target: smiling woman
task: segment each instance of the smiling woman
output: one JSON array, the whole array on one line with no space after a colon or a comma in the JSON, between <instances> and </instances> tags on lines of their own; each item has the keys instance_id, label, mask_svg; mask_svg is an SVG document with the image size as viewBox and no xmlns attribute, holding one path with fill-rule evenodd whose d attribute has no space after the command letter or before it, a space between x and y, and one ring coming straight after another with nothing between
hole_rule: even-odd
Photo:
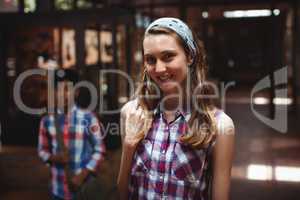
<instances>
[{"instance_id":1,"label":"smiling woman","mask_svg":"<svg viewBox=\"0 0 300 200\"><path fill-rule=\"evenodd\" d=\"M187 59L184 50L180 45L178 41L175 36L164 34L160 34L156 32L157 35L150 35L144 38L144 53L145 67L149 75L153 81L155 81L164 94L169 94L178 92L179 86L183 85L185 80L187 76L187 66L191 64L191 59ZM164 33L163 31L159 31L162 33Z\"/></svg>"},{"instance_id":2,"label":"smiling woman","mask_svg":"<svg viewBox=\"0 0 300 200\"><path fill-rule=\"evenodd\" d=\"M233 156L234 134L234 126L232 120L222 110L218 109L208 100L204 98L208 91L205 85L206 70L205 53L202 46L193 35L188 26L180 20L175 18L161 18L151 23L146 30L143 42L144 71L141 82L142 82L135 99L126 104L121 111L121 131L123 138L123 150L119 175L118 184L122 199L200 199L229 200L229 193L231 164ZM200 96L203 98L193 97L192 93ZM130 128L134 125L135 129Z\"/></svg>"}]
</instances>

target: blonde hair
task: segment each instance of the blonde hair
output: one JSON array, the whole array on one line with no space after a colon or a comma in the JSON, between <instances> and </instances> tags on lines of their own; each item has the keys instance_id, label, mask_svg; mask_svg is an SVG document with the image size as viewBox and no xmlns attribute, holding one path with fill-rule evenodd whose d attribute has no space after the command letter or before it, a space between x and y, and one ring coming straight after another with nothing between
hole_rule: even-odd
<instances>
[{"instance_id":1,"label":"blonde hair","mask_svg":"<svg viewBox=\"0 0 300 200\"><path fill-rule=\"evenodd\" d=\"M210 144L215 137L216 133L216 127L214 117L211 111L213 106L212 101L208 99L196 99L197 106L201 110L192 109L191 117L188 122L188 134L183 135L179 138L182 142L195 148L201 148L205 147ZM205 84L207 68L206 60L206 56L202 42L196 38L194 32L193 34L196 41L196 54L193 58L193 63L189 67L191 72L186 76L191 76L191 88L186 90L194 91L197 87L200 90L198 94L203 96L211 93L209 86ZM153 115L152 111L157 107L159 102L160 102L160 98L149 98L149 96L157 93L154 87L155 83L149 79L151 78L147 74L146 70L144 70L141 77L141 81L142 83L137 91L138 103L146 114L147 118L147 124L144 129L140 132L139 137L145 136L148 132L151 126L153 119ZM176 39L183 48L187 57L191 55L190 51L186 43L175 32L168 28L154 27L148 31L144 38L151 34L164 34L171 35L176 38ZM150 80L152 84L148 84ZM189 101L192 99L189 97Z\"/></svg>"}]
</instances>

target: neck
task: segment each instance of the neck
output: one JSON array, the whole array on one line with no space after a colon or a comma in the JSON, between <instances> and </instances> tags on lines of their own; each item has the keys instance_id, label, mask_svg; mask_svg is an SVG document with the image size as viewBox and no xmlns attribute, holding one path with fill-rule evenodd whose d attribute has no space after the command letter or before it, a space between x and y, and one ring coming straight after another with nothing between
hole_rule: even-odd
<instances>
[{"instance_id":1,"label":"neck","mask_svg":"<svg viewBox=\"0 0 300 200\"><path fill-rule=\"evenodd\" d=\"M174 111L176 112L178 110L182 110L184 102L184 100L182 96L176 95L172 95L174 96L168 95L170 96L164 96L164 97L161 102L161 106L162 110L171 112Z\"/></svg>"},{"instance_id":2,"label":"neck","mask_svg":"<svg viewBox=\"0 0 300 200\"><path fill-rule=\"evenodd\" d=\"M173 111L175 112L179 110L182 111L189 111L191 110L193 105L192 103L186 95L183 96L166 97L164 97L161 102L161 106L162 110L171 112Z\"/></svg>"},{"instance_id":3,"label":"neck","mask_svg":"<svg viewBox=\"0 0 300 200\"><path fill-rule=\"evenodd\" d=\"M173 110L179 108L180 104L180 100L179 99L174 97L175 98L169 98L164 100L162 104L162 105L165 111L166 110Z\"/></svg>"},{"instance_id":4,"label":"neck","mask_svg":"<svg viewBox=\"0 0 300 200\"><path fill-rule=\"evenodd\" d=\"M58 106L58 110L63 113L66 114L67 113L72 109L73 105L67 105L63 106L60 106L62 107Z\"/></svg>"}]
</instances>

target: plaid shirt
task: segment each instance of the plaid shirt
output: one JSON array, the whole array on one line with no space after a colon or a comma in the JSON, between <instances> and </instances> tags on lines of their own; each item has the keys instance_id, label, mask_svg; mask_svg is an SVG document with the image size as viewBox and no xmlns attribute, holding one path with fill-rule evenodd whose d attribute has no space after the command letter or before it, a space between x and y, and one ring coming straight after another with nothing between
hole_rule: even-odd
<instances>
[{"instance_id":1,"label":"plaid shirt","mask_svg":"<svg viewBox=\"0 0 300 200\"><path fill-rule=\"evenodd\" d=\"M60 131L63 136L64 145L69 149L69 160L70 171L74 174L78 174L85 168L92 171L96 171L103 157L105 151L105 147L102 138L100 125L96 117L93 113L82 110L74 106L70 112L66 115L62 114L58 116L58 123L60 127ZM40 125L38 149L38 154L44 162L48 162L49 157L59 152L57 143L55 123L54 122L54 115L47 115L41 119ZM52 194L63 199L71 199L75 197L69 190L67 184L67 180L65 175L63 166L59 164L51 164L51 190Z\"/></svg>"},{"instance_id":2,"label":"plaid shirt","mask_svg":"<svg viewBox=\"0 0 300 200\"><path fill-rule=\"evenodd\" d=\"M179 112L176 113L175 120L168 124L161 112L155 114L152 126L144 140L139 145L133 159L129 188L129 199L166 199L170 200L174 199L178 200L187 199L208 200L209 183L211 179L210 167L212 144L207 148L199 149L194 149L178 142L178 137L187 132L187 122L191 114L186 114Z\"/></svg>"}]
</instances>

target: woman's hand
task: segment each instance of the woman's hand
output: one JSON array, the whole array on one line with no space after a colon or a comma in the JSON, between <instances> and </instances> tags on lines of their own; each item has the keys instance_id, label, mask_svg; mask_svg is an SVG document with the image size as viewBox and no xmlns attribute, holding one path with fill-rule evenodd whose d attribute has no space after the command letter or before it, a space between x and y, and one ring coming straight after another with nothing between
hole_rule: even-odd
<instances>
[{"instance_id":1,"label":"woman's hand","mask_svg":"<svg viewBox=\"0 0 300 200\"><path fill-rule=\"evenodd\" d=\"M123 143L124 147L125 148L130 150L134 152L137 146L142 139L143 139L151 124L149 124L151 120L147 118L147 113L141 110L143 109L139 108L135 110L131 110L126 114L125 119L125 125L124 123L125 129L125 135Z\"/></svg>"},{"instance_id":2,"label":"woman's hand","mask_svg":"<svg viewBox=\"0 0 300 200\"><path fill-rule=\"evenodd\" d=\"M120 120L121 128L121 134L123 143L123 147L121 159L120 168L117 184L118 184L119 195L121 200L127 200L128 196L128 187L130 176L131 166L133 157L137 147L139 143L143 139L145 135L148 131L151 125L152 121L148 119L146 113L140 108L132 101L123 107L121 111L121 122Z\"/></svg>"}]
</instances>

